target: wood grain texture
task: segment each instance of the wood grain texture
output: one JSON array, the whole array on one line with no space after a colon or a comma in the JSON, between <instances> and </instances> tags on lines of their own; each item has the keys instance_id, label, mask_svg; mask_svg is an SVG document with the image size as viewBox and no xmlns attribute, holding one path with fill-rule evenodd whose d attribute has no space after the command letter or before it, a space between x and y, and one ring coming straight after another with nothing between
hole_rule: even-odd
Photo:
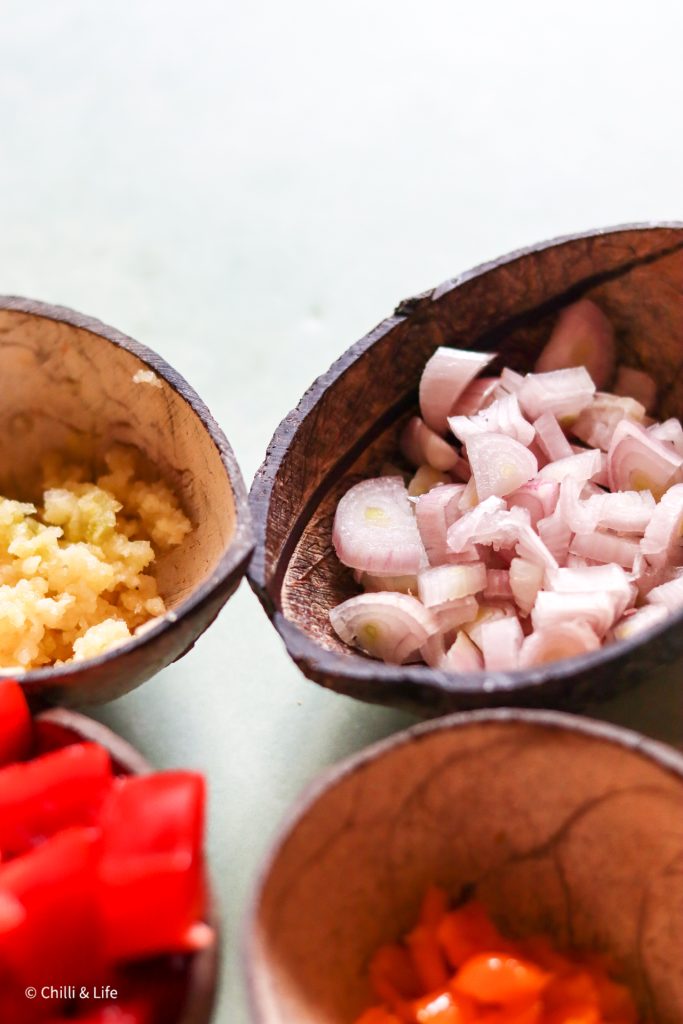
<instances>
[{"instance_id":1,"label":"wood grain texture","mask_svg":"<svg viewBox=\"0 0 683 1024\"><path fill-rule=\"evenodd\" d=\"M22 680L33 702L93 704L122 695L185 653L211 622L241 580L253 546L246 491L233 452L218 425L189 384L155 353L111 328L75 312L29 300L0 297L0 378L3 388L0 416L0 492L11 497L36 495L40 456L55 449L93 466L115 442L135 446L174 488L194 526L183 543L157 559L154 570L169 611L158 623L127 646L86 662L28 672ZM153 371L152 382L134 380L139 371Z\"/></svg>"},{"instance_id":2,"label":"wood grain texture","mask_svg":"<svg viewBox=\"0 0 683 1024\"><path fill-rule=\"evenodd\" d=\"M551 712L497 710L452 716L399 734L332 769L303 796L277 838L265 866L252 908L244 954L255 1024L348 1024L372 999L367 976L368 959L380 944L398 939L414 925L422 895L431 882L444 887L455 901L474 895L482 900L506 932L516 936L545 932L561 947L608 952L631 985L646 1018L654 1024L679 1024L683 1016L683 973L680 962L683 930L683 756L617 727Z\"/></svg>"},{"instance_id":3,"label":"wood grain texture","mask_svg":"<svg viewBox=\"0 0 683 1024\"><path fill-rule=\"evenodd\" d=\"M209 1024L215 1000L219 967L219 923L215 903L209 886L208 891L206 921L215 930L215 941L207 948L189 958L186 970L185 996L176 1018L167 1024ZM100 744L110 753L115 770L123 774L134 775L148 774L154 770L136 749L104 725L74 711L62 708L49 710L36 715L36 720L48 724L60 734Z\"/></svg>"},{"instance_id":4,"label":"wood grain texture","mask_svg":"<svg viewBox=\"0 0 683 1024\"><path fill-rule=\"evenodd\" d=\"M652 668L683 655L682 615L642 639L608 646L590 655L523 672L454 675L421 666L386 666L344 646L329 625L329 609L358 590L350 574L336 559L330 542L335 503L356 480L378 473L385 459L397 459L397 436L403 419L416 410L418 380L427 359L439 344L501 353L496 367L507 365L522 371L531 369L560 309L584 295L599 303L616 327L619 361L651 372L660 387L660 415L680 415L683 411L683 225L625 227L547 243L470 271L430 292L400 304L396 313L345 353L313 386L277 430L249 496L258 541L249 573L251 583L293 657L307 676L322 684L360 699L399 706L426 716L458 709L509 704L560 706L575 709L641 681Z\"/></svg>"}]
</instances>

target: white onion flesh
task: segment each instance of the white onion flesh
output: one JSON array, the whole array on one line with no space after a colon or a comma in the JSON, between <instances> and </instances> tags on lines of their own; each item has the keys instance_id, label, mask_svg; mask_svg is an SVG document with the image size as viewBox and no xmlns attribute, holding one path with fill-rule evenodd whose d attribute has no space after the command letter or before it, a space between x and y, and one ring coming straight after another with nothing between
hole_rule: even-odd
<instances>
[{"instance_id":1,"label":"white onion flesh","mask_svg":"<svg viewBox=\"0 0 683 1024\"><path fill-rule=\"evenodd\" d=\"M630 397L597 392L591 404L585 408L570 427L570 433L590 447L597 448L607 452L617 425L623 418L642 425L645 415L645 407Z\"/></svg>"},{"instance_id":2,"label":"white onion flesh","mask_svg":"<svg viewBox=\"0 0 683 1024\"><path fill-rule=\"evenodd\" d=\"M652 513L641 543L641 550L650 566L661 567L672 563L678 564L683 556L681 544L683 529L683 484L678 484L673 486L664 494Z\"/></svg>"},{"instance_id":3,"label":"white onion flesh","mask_svg":"<svg viewBox=\"0 0 683 1024\"><path fill-rule=\"evenodd\" d=\"M488 406L494 401L495 392L499 385L501 379L497 377L481 377L472 381L459 398L452 409L452 415L472 416Z\"/></svg>"},{"instance_id":4,"label":"white onion flesh","mask_svg":"<svg viewBox=\"0 0 683 1024\"><path fill-rule=\"evenodd\" d=\"M449 429L461 443L466 444L470 438L478 434L497 433L511 437L525 446L529 445L534 438L535 432L534 428L522 415L516 395L509 395L498 399L473 416L457 415L448 417Z\"/></svg>"},{"instance_id":5,"label":"white onion flesh","mask_svg":"<svg viewBox=\"0 0 683 1024\"><path fill-rule=\"evenodd\" d=\"M613 632L616 639L621 640L630 639L668 619L670 612L663 604L647 605L624 616L614 628Z\"/></svg>"},{"instance_id":6,"label":"white onion flesh","mask_svg":"<svg viewBox=\"0 0 683 1024\"><path fill-rule=\"evenodd\" d=\"M419 393L419 400L422 417L426 424L439 434L445 434L447 429L447 419L457 401L471 382L493 359L495 355L443 347L439 347L434 353L425 366L420 382Z\"/></svg>"},{"instance_id":7,"label":"white onion flesh","mask_svg":"<svg viewBox=\"0 0 683 1024\"><path fill-rule=\"evenodd\" d=\"M602 462L601 451L594 449L587 449L550 463L541 469L538 475L539 480L552 480L560 482L568 476L583 483L593 479L602 471Z\"/></svg>"},{"instance_id":8,"label":"white onion flesh","mask_svg":"<svg viewBox=\"0 0 683 1024\"><path fill-rule=\"evenodd\" d=\"M483 659L480 651L465 632L461 631L452 645L446 653L440 667L446 670L462 673L481 671L484 666Z\"/></svg>"},{"instance_id":9,"label":"white onion flesh","mask_svg":"<svg viewBox=\"0 0 683 1024\"><path fill-rule=\"evenodd\" d=\"M683 608L683 575L660 585L652 589L647 595L646 600L648 604L661 605L665 607L669 612L675 612Z\"/></svg>"},{"instance_id":10,"label":"white onion flesh","mask_svg":"<svg viewBox=\"0 0 683 1024\"><path fill-rule=\"evenodd\" d=\"M636 541L605 532L597 532L581 535L577 534L573 537L569 549L571 553L592 559L603 564L614 563L632 571L635 559L639 551L639 545Z\"/></svg>"},{"instance_id":11,"label":"white onion flesh","mask_svg":"<svg viewBox=\"0 0 683 1024\"><path fill-rule=\"evenodd\" d=\"M524 616L528 616L536 600L537 595L543 584L545 573L544 567L538 563L521 558L516 557L510 562L509 575L509 582L512 593L520 612Z\"/></svg>"},{"instance_id":12,"label":"white onion flesh","mask_svg":"<svg viewBox=\"0 0 683 1024\"><path fill-rule=\"evenodd\" d=\"M524 638L523 631L518 618L514 615L493 619L489 619L481 624L480 635L485 668L490 671L498 671L513 670L517 668L519 652Z\"/></svg>"},{"instance_id":13,"label":"white onion flesh","mask_svg":"<svg viewBox=\"0 0 683 1024\"><path fill-rule=\"evenodd\" d=\"M449 484L435 487L419 497L415 505L415 517L422 542L425 548L430 565L439 565L448 560L449 553L446 536L448 527L460 517L459 501L465 489L465 484Z\"/></svg>"},{"instance_id":14,"label":"white onion flesh","mask_svg":"<svg viewBox=\"0 0 683 1024\"><path fill-rule=\"evenodd\" d=\"M422 603L428 608L445 604L483 591L487 583L487 569L481 561L462 565L442 565L423 570L418 576L418 595Z\"/></svg>"},{"instance_id":15,"label":"white onion flesh","mask_svg":"<svg viewBox=\"0 0 683 1024\"><path fill-rule=\"evenodd\" d=\"M520 669L528 668L597 650L601 645L600 640L587 623L578 622L565 622L560 625L550 628L536 630L525 638L520 649L518 663Z\"/></svg>"},{"instance_id":16,"label":"white onion flesh","mask_svg":"<svg viewBox=\"0 0 683 1024\"><path fill-rule=\"evenodd\" d=\"M673 449L655 438L643 428L626 420L622 420L615 429L608 453L609 486L611 491L626 490L649 490L657 500L674 483L678 482L683 464L683 456L678 455Z\"/></svg>"},{"instance_id":17,"label":"white onion flesh","mask_svg":"<svg viewBox=\"0 0 683 1024\"><path fill-rule=\"evenodd\" d=\"M572 449L556 417L550 413L544 413L535 420L533 424L537 437L537 441L547 458L552 461L572 456Z\"/></svg>"}]
</instances>

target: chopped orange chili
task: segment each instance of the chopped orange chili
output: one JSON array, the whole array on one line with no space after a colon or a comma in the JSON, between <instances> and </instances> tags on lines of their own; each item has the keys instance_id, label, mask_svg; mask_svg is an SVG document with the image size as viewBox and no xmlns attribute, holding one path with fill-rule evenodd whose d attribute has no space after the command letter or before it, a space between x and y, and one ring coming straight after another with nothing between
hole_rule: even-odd
<instances>
[{"instance_id":1,"label":"chopped orange chili","mask_svg":"<svg viewBox=\"0 0 683 1024\"><path fill-rule=\"evenodd\" d=\"M610 976L607 958L599 954L569 954L556 950L545 936L516 941L504 937L481 904L473 900L451 911L445 892L431 885L422 902L418 923L401 943L380 947L370 963L370 982L382 1005L369 1008L354 1024L638 1024L639 1018L633 998L627 988Z\"/></svg>"}]
</instances>

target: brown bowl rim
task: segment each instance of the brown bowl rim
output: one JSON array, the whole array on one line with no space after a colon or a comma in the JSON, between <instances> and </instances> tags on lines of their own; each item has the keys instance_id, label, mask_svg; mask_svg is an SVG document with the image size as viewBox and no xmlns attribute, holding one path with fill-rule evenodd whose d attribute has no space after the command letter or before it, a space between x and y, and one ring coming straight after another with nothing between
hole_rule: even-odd
<instances>
[{"instance_id":1,"label":"brown bowl rim","mask_svg":"<svg viewBox=\"0 0 683 1024\"><path fill-rule=\"evenodd\" d=\"M258 976L263 959L259 957L258 924L259 912L264 890L284 846L316 803L329 791L361 771L369 764L400 748L421 742L435 734L448 732L481 724L506 724L541 727L575 734L614 744L627 751L650 760L683 782L683 752L631 729L608 722L566 712L544 709L498 707L457 712L417 724L376 742L328 767L304 787L278 826L259 868L245 917L241 945L242 974L245 984L248 1004L253 1024L270 1024L258 996Z\"/></svg>"},{"instance_id":2,"label":"brown bowl rim","mask_svg":"<svg viewBox=\"0 0 683 1024\"><path fill-rule=\"evenodd\" d=\"M373 659L350 649L343 653L325 648L305 631L285 617L271 591L272 583L266 572L265 539L275 480L280 466L299 427L320 401L325 393L368 349L409 316L417 303L426 299L435 301L466 282L526 256L584 239L633 231L674 230L683 233L683 221L655 221L623 224L560 236L514 250L502 256L478 265L435 287L399 303L394 312L348 349L308 388L295 408L281 421L268 446L264 460L252 481L249 500L255 535L255 547L247 572L248 581L283 641L289 654L310 679L341 679L365 686L362 700L415 709L414 687L420 691L421 713L425 715L440 713L430 709L433 699L449 695L493 706L522 690L526 703L533 703L533 695L551 683L566 683L574 677L611 662L623 660L646 643L683 625L683 609L635 637L600 647L594 652L563 659L528 669L471 673L453 673L420 664L395 666ZM278 563L271 578L282 581L282 565ZM382 688L393 683L392 695L385 698ZM666 252L683 248L683 240ZM396 686L406 690L405 701ZM333 684L332 689L346 690Z\"/></svg>"},{"instance_id":3,"label":"brown bowl rim","mask_svg":"<svg viewBox=\"0 0 683 1024\"><path fill-rule=\"evenodd\" d=\"M129 641L99 656L57 667L43 667L18 674L20 684L51 682L68 677L73 687L73 676L84 676L92 667L105 665L121 656L146 645L172 629L190 613L208 604L217 592L239 582L244 575L254 547L254 534L245 483L235 455L227 438L206 405L188 382L158 353L129 336L95 318L65 307L23 297L0 295L0 309L35 315L87 331L105 341L134 355L159 376L188 404L199 419L215 445L229 481L235 505L235 532L211 575L174 609L161 617L159 621ZM12 672L3 670L2 675L9 676Z\"/></svg>"},{"instance_id":4,"label":"brown bowl rim","mask_svg":"<svg viewBox=\"0 0 683 1024\"><path fill-rule=\"evenodd\" d=\"M180 1016L175 1024L210 1024L215 1003L220 970L219 958L220 940L220 930L216 902L210 885L207 885L207 906L206 921L214 929L215 939L212 944L192 957L188 971L187 994ZM128 775L143 775L152 773L156 770L131 744L105 725L79 712L63 708L51 708L36 715L34 720L50 722L73 732L86 741L97 743L107 750L115 763L119 764Z\"/></svg>"}]
</instances>

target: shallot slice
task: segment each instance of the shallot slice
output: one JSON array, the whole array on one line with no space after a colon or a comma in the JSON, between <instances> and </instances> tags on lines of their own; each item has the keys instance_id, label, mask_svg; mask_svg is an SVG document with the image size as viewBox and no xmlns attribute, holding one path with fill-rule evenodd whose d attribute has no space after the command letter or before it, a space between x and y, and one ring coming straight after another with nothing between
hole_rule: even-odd
<instances>
[{"instance_id":1,"label":"shallot slice","mask_svg":"<svg viewBox=\"0 0 683 1024\"><path fill-rule=\"evenodd\" d=\"M515 601L522 615L528 616L536 600L537 595L543 584L545 572L544 567L538 563L521 558L515 556L510 563L509 576L509 583Z\"/></svg>"},{"instance_id":2,"label":"shallot slice","mask_svg":"<svg viewBox=\"0 0 683 1024\"><path fill-rule=\"evenodd\" d=\"M357 580L367 593L386 592L404 593L415 596L418 592L416 575L387 576L375 575L357 571Z\"/></svg>"},{"instance_id":3,"label":"shallot slice","mask_svg":"<svg viewBox=\"0 0 683 1024\"><path fill-rule=\"evenodd\" d=\"M534 428L522 415L516 395L508 395L498 399L474 416L455 415L448 418L448 424L453 434L465 445L474 435L494 432L510 436L525 446L529 445L534 438Z\"/></svg>"},{"instance_id":4,"label":"shallot slice","mask_svg":"<svg viewBox=\"0 0 683 1024\"><path fill-rule=\"evenodd\" d=\"M515 394L520 390L525 376L507 367L502 370L499 382L499 386L496 393L496 398L500 398L510 394Z\"/></svg>"},{"instance_id":5,"label":"shallot slice","mask_svg":"<svg viewBox=\"0 0 683 1024\"><path fill-rule=\"evenodd\" d=\"M519 653L524 637L523 631L518 618L514 616L507 616L496 619L489 619L481 624L480 633L481 644L485 668L491 671L498 671L515 670L517 666Z\"/></svg>"},{"instance_id":6,"label":"shallot slice","mask_svg":"<svg viewBox=\"0 0 683 1024\"><path fill-rule=\"evenodd\" d=\"M464 631L460 631L456 639L445 655L440 667L446 670L456 672L474 672L481 671L484 666L482 655L479 650Z\"/></svg>"},{"instance_id":7,"label":"shallot slice","mask_svg":"<svg viewBox=\"0 0 683 1024\"><path fill-rule=\"evenodd\" d=\"M514 598L510 583L510 574L509 570L497 569L487 569L486 580L486 586L483 593L484 600L510 600Z\"/></svg>"},{"instance_id":8,"label":"shallot slice","mask_svg":"<svg viewBox=\"0 0 683 1024\"><path fill-rule=\"evenodd\" d=\"M416 599L408 595L389 593L363 594L349 599L329 611L329 617L334 630L345 643L357 647L371 656L392 664L403 664L416 650L424 645L430 635L438 632L438 624L429 611Z\"/></svg>"},{"instance_id":9,"label":"shallot slice","mask_svg":"<svg viewBox=\"0 0 683 1024\"><path fill-rule=\"evenodd\" d=\"M523 412L532 422L546 412L552 413L560 420L578 415L592 400L596 386L584 366L542 373L527 374L517 396Z\"/></svg>"},{"instance_id":10,"label":"shallot slice","mask_svg":"<svg viewBox=\"0 0 683 1024\"><path fill-rule=\"evenodd\" d=\"M618 423L625 419L641 424L645 416L645 407L630 397L618 396L609 393L597 392L591 404L584 409L570 428L571 433L590 447L599 448L606 452L609 448L614 431Z\"/></svg>"},{"instance_id":11,"label":"shallot slice","mask_svg":"<svg viewBox=\"0 0 683 1024\"><path fill-rule=\"evenodd\" d=\"M445 347L438 347L427 363L422 374L419 389L419 399L422 416L426 424L439 434L445 434L447 429L447 418L459 398L474 378L495 358L494 354L476 352Z\"/></svg>"},{"instance_id":12,"label":"shallot slice","mask_svg":"<svg viewBox=\"0 0 683 1024\"><path fill-rule=\"evenodd\" d=\"M613 390L616 395L630 397L636 400L649 412L655 407L657 398L657 386L653 378L643 371L628 367L619 366Z\"/></svg>"},{"instance_id":13,"label":"shallot slice","mask_svg":"<svg viewBox=\"0 0 683 1024\"><path fill-rule=\"evenodd\" d=\"M572 537L572 532L562 514L559 505L551 516L539 520L536 527L539 537L559 564L563 564L566 559Z\"/></svg>"},{"instance_id":14,"label":"shallot slice","mask_svg":"<svg viewBox=\"0 0 683 1024\"><path fill-rule=\"evenodd\" d=\"M548 342L542 351L536 363L536 373L571 367L585 366L598 387L604 386L610 379L614 370L615 352L614 332L611 323L599 307L589 299L582 299L565 308L560 314Z\"/></svg>"},{"instance_id":15,"label":"shallot slice","mask_svg":"<svg viewBox=\"0 0 683 1024\"><path fill-rule=\"evenodd\" d=\"M438 565L446 561L449 553L446 536L448 527L461 515L458 503L465 489L465 484L451 484L435 487L418 498L415 507L415 515L419 532L431 565Z\"/></svg>"},{"instance_id":16,"label":"shallot slice","mask_svg":"<svg viewBox=\"0 0 683 1024\"><path fill-rule=\"evenodd\" d=\"M683 530L683 484L676 484L666 492L652 512L641 543L641 550L650 565L660 567L672 562L679 562L683 553L681 546L681 537Z\"/></svg>"},{"instance_id":17,"label":"shallot slice","mask_svg":"<svg viewBox=\"0 0 683 1024\"><path fill-rule=\"evenodd\" d=\"M415 416L410 419L403 430L400 441L401 450L410 463L418 467L426 463L442 473L453 469L457 463L458 456L454 449L441 437L427 426L420 417Z\"/></svg>"},{"instance_id":18,"label":"shallot slice","mask_svg":"<svg viewBox=\"0 0 683 1024\"><path fill-rule=\"evenodd\" d=\"M385 477L362 481L350 488L338 503L335 515L332 537L337 556L344 565L373 574L390 575L416 574L426 563L426 556L404 482L401 477Z\"/></svg>"},{"instance_id":19,"label":"shallot slice","mask_svg":"<svg viewBox=\"0 0 683 1024\"><path fill-rule=\"evenodd\" d=\"M517 441L503 434L489 433L471 437L466 445L468 460L471 466L478 496L481 502L492 495L500 497L516 490L535 476L538 470L537 461L531 452Z\"/></svg>"},{"instance_id":20,"label":"shallot slice","mask_svg":"<svg viewBox=\"0 0 683 1024\"><path fill-rule=\"evenodd\" d=\"M506 500L509 506L525 508L529 513L531 525L535 528L539 520L552 514L556 508L560 492L560 486L556 481L546 480L541 480L537 477L526 484L508 496Z\"/></svg>"},{"instance_id":21,"label":"shallot slice","mask_svg":"<svg viewBox=\"0 0 683 1024\"><path fill-rule=\"evenodd\" d=\"M626 490L650 490L657 501L672 483L679 481L683 464L683 456L678 455L667 445L657 440L643 428L627 420L622 420L615 429L608 453L609 486L611 491Z\"/></svg>"},{"instance_id":22,"label":"shallot slice","mask_svg":"<svg viewBox=\"0 0 683 1024\"><path fill-rule=\"evenodd\" d=\"M463 624L472 622L477 618L479 607L476 597L472 596L467 596L457 601L452 601L440 607L430 609L438 625L439 632L447 636L451 634Z\"/></svg>"},{"instance_id":23,"label":"shallot slice","mask_svg":"<svg viewBox=\"0 0 683 1024\"><path fill-rule=\"evenodd\" d=\"M596 449L587 449L550 463L541 469L538 475L538 480L554 480L559 482L570 476L583 483L592 479L602 471L602 453Z\"/></svg>"},{"instance_id":24,"label":"shallot slice","mask_svg":"<svg viewBox=\"0 0 683 1024\"><path fill-rule=\"evenodd\" d=\"M621 566L613 563L603 565L578 568L561 568L548 574L548 585L552 591L565 594L576 593L598 594L603 593L611 595L614 600L617 617L621 615L635 601L636 589L629 577Z\"/></svg>"},{"instance_id":25,"label":"shallot slice","mask_svg":"<svg viewBox=\"0 0 683 1024\"><path fill-rule=\"evenodd\" d=\"M447 531L447 543L450 551L456 553L464 550L473 543L481 528L497 513L505 509L505 504L503 500L494 496L491 496L463 514Z\"/></svg>"},{"instance_id":26,"label":"shallot slice","mask_svg":"<svg viewBox=\"0 0 683 1024\"><path fill-rule=\"evenodd\" d=\"M481 377L474 380L470 383L455 404L452 411L453 415L471 416L490 405L494 400L494 393L500 382L500 377Z\"/></svg>"},{"instance_id":27,"label":"shallot slice","mask_svg":"<svg viewBox=\"0 0 683 1024\"><path fill-rule=\"evenodd\" d=\"M662 442L671 444L676 453L683 456L683 427L678 419L671 418L661 423L657 423L647 428L649 434L657 440Z\"/></svg>"},{"instance_id":28,"label":"shallot slice","mask_svg":"<svg viewBox=\"0 0 683 1024\"><path fill-rule=\"evenodd\" d=\"M481 650L483 646L482 631L483 624L505 617L517 617L516 610L514 604L506 602L500 602L495 604L480 604L478 613L474 621L464 625L463 629L469 637L477 646Z\"/></svg>"},{"instance_id":29,"label":"shallot slice","mask_svg":"<svg viewBox=\"0 0 683 1024\"><path fill-rule=\"evenodd\" d=\"M624 616L614 628L613 633L615 639L620 640L630 639L668 619L670 611L662 604L647 605Z\"/></svg>"},{"instance_id":30,"label":"shallot slice","mask_svg":"<svg viewBox=\"0 0 683 1024\"><path fill-rule=\"evenodd\" d=\"M487 585L487 569L481 561L462 565L442 565L423 570L418 577L418 595L422 603L429 608L442 605L481 592Z\"/></svg>"},{"instance_id":31,"label":"shallot slice","mask_svg":"<svg viewBox=\"0 0 683 1024\"><path fill-rule=\"evenodd\" d=\"M452 481L450 476L428 465L422 465L418 469L408 484L408 495L412 498L416 498L443 484L450 484Z\"/></svg>"},{"instance_id":32,"label":"shallot slice","mask_svg":"<svg viewBox=\"0 0 683 1024\"><path fill-rule=\"evenodd\" d=\"M575 656L600 649L601 641L586 622L563 622L557 626L536 630L524 640L519 653L518 668L528 668L561 659Z\"/></svg>"},{"instance_id":33,"label":"shallot slice","mask_svg":"<svg viewBox=\"0 0 683 1024\"><path fill-rule=\"evenodd\" d=\"M544 413L533 422L537 437L537 442L548 459L552 461L572 456L572 449L558 422L557 418L550 413Z\"/></svg>"},{"instance_id":34,"label":"shallot slice","mask_svg":"<svg viewBox=\"0 0 683 1024\"><path fill-rule=\"evenodd\" d=\"M683 576L679 576L650 590L646 598L647 604L662 605L670 612L675 612L683 608Z\"/></svg>"},{"instance_id":35,"label":"shallot slice","mask_svg":"<svg viewBox=\"0 0 683 1024\"><path fill-rule=\"evenodd\" d=\"M590 534L575 534L571 542L569 549L571 553L605 564L612 562L632 571L635 559L639 551L639 545L636 541L605 532L597 532Z\"/></svg>"},{"instance_id":36,"label":"shallot slice","mask_svg":"<svg viewBox=\"0 0 683 1024\"><path fill-rule=\"evenodd\" d=\"M621 613L615 595L607 592L594 591L590 592L572 592L540 591L530 616L535 630L558 627L567 621L583 621L589 624L597 636L603 637Z\"/></svg>"}]
</instances>

